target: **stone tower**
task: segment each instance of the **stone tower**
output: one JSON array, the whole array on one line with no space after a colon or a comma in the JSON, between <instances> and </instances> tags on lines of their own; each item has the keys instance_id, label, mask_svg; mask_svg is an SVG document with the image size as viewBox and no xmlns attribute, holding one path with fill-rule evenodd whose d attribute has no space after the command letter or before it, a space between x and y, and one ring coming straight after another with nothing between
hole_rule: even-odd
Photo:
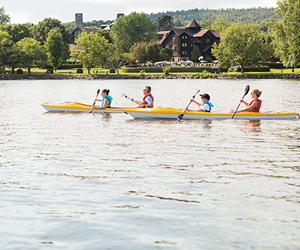
<instances>
[{"instance_id":1,"label":"stone tower","mask_svg":"<svg viewBox=\"0 0 300 250\"><path fill-rule=\"evenodd\" d=\"M83 14L81 13L76 13L75 16L75 29L78 28L83 29Z\"/></svg>"}]
</instances>

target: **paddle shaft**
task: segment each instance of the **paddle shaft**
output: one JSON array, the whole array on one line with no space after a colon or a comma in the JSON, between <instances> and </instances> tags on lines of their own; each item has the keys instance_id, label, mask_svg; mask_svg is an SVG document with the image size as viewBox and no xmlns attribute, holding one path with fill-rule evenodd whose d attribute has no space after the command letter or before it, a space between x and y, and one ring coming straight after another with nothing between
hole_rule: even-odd
<instances>
[{"instance_id":1,"label":"paddle shaft","mask_svg":"<svg viewBox=\"0 0 300 250\"><path fill-rule=\"evenodd\" d=\"M126 95L124 95L124 97L137 104L146 108L147 108L146 105L142 104L139 104L134 101L130 100L133 98L130 98Z\"/></svg>"},{"instance_id":2,"label":"paddle shaft","mask_svg":"<svg viewBox=\"0 0 300 250\"><path fill-rule=\"evenodd\" d=\"M183 117L186 111L192 102L192 100L190 100L190 101L183 113L184 114L182 114L178 116L178 120L181 120ZM196 95L201 91L199 89L192 98L193 99L195 99Z\"/></svg>"},{"instance_id":3,"label":"paddle shaft","mask_svg":"<svg viewBox=\"0 0 300 250\"><path fill-rule=\"evenodd\" d=\"M93 103L92 108L90 112L90 113L94 113L93 112L96 102L96 100L100 92L100 89L98 89L97 92L95 99Z\"/></svg>"},{"instance_id":4,"label":"paddle shaft","mask_svg":"<svg viewBox=\"0 0 300 250\"><path fill-rule=\"evenodd\" d=\"M250 87L248 84L245 89L245 92L241 100L238 105L231 118L232 119L233 119L236 113L239 108L241 103L244 98L248 93L250 89Z\"/></svg>"}]
</instances>

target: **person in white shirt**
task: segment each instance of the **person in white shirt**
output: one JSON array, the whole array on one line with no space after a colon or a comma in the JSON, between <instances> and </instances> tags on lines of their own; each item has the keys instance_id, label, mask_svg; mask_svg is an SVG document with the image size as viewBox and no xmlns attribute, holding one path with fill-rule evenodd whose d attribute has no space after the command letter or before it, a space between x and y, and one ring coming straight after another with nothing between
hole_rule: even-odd
<instances>
[{"instance_id":1,"label":"person in white shirt","mask_svg":"<svg viewBox=\"0 0 300 250\"><path fill-rule=\"evenodd\" d=\"M191 101L200 107L197 111L206 112L211 112L212 107L214 107L214 106L210 101L209 103L210 98L209 94L205 93L204 94L200 94L201 100L202 98L202 103L199 103L193 99L191 99ZM194 111L192 110L186 109L188 110L186 111Z\"/></svg>"}]
</instances>

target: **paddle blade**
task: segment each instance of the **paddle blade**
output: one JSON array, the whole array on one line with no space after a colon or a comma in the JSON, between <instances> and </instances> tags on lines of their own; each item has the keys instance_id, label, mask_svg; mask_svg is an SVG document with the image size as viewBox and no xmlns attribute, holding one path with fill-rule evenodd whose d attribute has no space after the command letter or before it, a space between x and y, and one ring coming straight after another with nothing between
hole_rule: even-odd
<instances>
[{"instance_id":1,"label":"paddle blade","mask_svg":"<svg viewBox=\"0 0 300 250\"><path fill-rule=\"evenodd\" d=\"M245 97L248 93L250 89L250 86L248 84L245 89L245 93L244 95Z\"/></svg>"},{"instance_id":2,"label":"paddle blade","mask_svg":"<svg viewBox=\"0 0 300 250\"><path fill-rule=\"evenodd\" d=\"M182 119L184 115L182 114L180 114L177 119L178 121L182 120Z\"/></svg>"}]
</instances>

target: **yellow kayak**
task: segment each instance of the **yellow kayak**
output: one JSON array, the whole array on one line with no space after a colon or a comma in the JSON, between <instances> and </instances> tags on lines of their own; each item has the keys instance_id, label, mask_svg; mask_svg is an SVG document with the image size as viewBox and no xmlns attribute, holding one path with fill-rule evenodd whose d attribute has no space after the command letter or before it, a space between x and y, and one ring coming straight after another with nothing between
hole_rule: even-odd
<instances>
[{"instance_id":1,"label":"yellow kayak","mask_svg":"<svg viewBox=\"0 0 300 250\"><path fill-rule=\"evenodd\" d=\"M145 119L177 119L179 115L183 113L182 109L171 108L169 107L165 107L163 108L156 108L126 109L125 112L130 115L134 118ZM265 113L251 112L243 112L235 114L234 119L253 120L259 120L266 119L264 120L279 119L296 119L300 115L295 112L269 112ZM191 120L214 119L231 119L233 113L220 113L210 112L190 111L186 111L183 119Z\"/></svg>"},{"instance_id":2,"label":"yellow kayak","mask_svg":"<svg viewBox=\"0 0 300 250\"><path fill-rule=\"evenodd\" d=\"M67 102L63 103L47 103L41 104L47 111L52 112L88 112L92 109L92 105L84 104L76 102ZM96 105L93 111L95 113L123 113L125 109L132 109L130 110L138 109L138 107L114 107L102 109L98 108L100 107Z\"/></svg>"}]
</instances>

